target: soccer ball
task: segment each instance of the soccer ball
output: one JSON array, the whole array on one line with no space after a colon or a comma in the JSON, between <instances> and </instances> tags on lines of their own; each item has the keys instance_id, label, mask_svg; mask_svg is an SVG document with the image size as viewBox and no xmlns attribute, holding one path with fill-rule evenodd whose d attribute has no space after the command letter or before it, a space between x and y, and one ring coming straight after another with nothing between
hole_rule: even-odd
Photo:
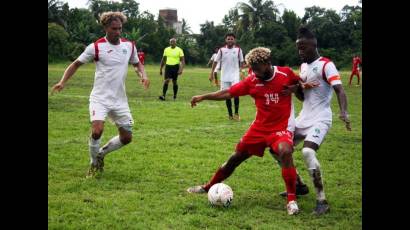
<instances>
[{"instance_id":1,"label":"soccer ball","mask_svg":"<svg viewBox=\"0 0 410 230\"><path fill-rule=\"evenodd\" d=\"M211 205L218 206L229 207L233 199L233 192L231 188L227 185L223 183L218 183L216 184L215 184L209 189L208 194L208 199Z\"/></svg>"}]
</instances>

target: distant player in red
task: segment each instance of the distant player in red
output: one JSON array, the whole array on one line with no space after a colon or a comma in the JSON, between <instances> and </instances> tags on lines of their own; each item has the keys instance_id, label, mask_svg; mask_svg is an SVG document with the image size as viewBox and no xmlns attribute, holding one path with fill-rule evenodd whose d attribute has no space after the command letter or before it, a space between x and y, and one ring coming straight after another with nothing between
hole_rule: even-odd
<instances>
[{"instance_id":1,"label":"distant player in red","mask_svg":"<svg viewBox=\"0 0 410 230\"><path fill-rule=\"evenodd\" d=\"M358 55L355 55L353 58L353 66L351 76L350 74L349 87L351 84L351 82L354 75L357 75L358 81L357 86L361 85L360 84L360 72L359 63L361 66L361 60Z\"/></svg>"},{"instance_id":2,"label":"distant player in red","mask_svg":"<svg viewBox=\"0 0 410 230\"><path fill-rule=\"evenodd\" d=\"M138 57L141 63L144 65L145 61L145 53L144 53L142 48L140 48L137 53L138 55Z\"/></svg>"},{"instance_id":3,"label":"distant player in red","mask_svg":"<svg viewBox=\"0 0 410 230\"><path fill-rule=\"evenodd\" d=\"M289 91L289 86L297 86L300 79L289 67L272 66L270 61L271 51L266 48L259 47L251 50L246 56L246 62L252 67L253 73L242 81L234 85L228 89L202 95L192 97L191 106L193 107L203 100L224 100L245 95L249 95L254 98L257 109L256 117L249 129L237 144L235 152L216 172L208 183L201 185L188 188L188 193L207 193L211 186L224 180L229 177L237 166L253 155L263 157L265 148L270 148L270 150L286 163L281 165L283 178L286 185L287 195L287 211L289 215L297 214L299 210L296 200L295 190L296 188L296 170L293 163L292 152L293 154L293 133L295 126L294 114L291 94Z\"/></svg>"}]
</instances>

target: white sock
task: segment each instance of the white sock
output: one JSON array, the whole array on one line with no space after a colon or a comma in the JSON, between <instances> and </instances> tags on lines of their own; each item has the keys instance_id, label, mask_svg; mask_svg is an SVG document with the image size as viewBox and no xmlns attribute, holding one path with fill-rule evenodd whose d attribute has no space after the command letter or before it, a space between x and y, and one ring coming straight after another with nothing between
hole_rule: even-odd
<instances>
[{"instance_id":1,"label":"white sock","mask_svg":"<svg viewBox=\"0 0 410 230\"><path fill-rule=\"evenodd\" d=\"M316 168L318 169L309 169L309 173L310 175L315 188L317 200L322 201L326 199L325 195L323 182L323 178L321 174L320 168ZM314 173L316 173L316 178L317 176L318 180L322 186L322 189L319 189L315 184L315 178Z\"/></svg>"},{"instance_id":2,"label":"white sock","mask_svg":"<svg viewBox=\"0 0 410 230\"><path fill-rule=\"evenodd\" d=\"M125 145L120 142L119 134L108 141L103 147L99 149L99 151L103 157L104 156L108 154L108 153L116 150Z\"/></svg>"},{"instance_id":3,"label":"white sock","mask_svg":"<svg viewBox=\"0 0 410 230\"><path fill-rule=\"evenodd\" d=\"M302 148L302 152L305 162L306 166L308 167L309 173L313 182L315 188L317 199L317 200L321 201L326 199L325 196L324 190L323 181L320 169L320 164L316 157L316 151L310 148L306 147ZM321 185L321 189L316 186L315 182L316 179L316 183L322 184Z\"/></svg>"},{"instance_id":4,"label":"white sock","mask_svg":"<svg viewBox=\"0 0 410 230\"><path fill-rule=\"evenodd\" d=\"M98 140L93 139L90 135L89 142L89 147L90 159L90 163L95 165L97 163L96 158L97 155L99 151L101 139L96 139Z\"/></svg>"}]
</instances>

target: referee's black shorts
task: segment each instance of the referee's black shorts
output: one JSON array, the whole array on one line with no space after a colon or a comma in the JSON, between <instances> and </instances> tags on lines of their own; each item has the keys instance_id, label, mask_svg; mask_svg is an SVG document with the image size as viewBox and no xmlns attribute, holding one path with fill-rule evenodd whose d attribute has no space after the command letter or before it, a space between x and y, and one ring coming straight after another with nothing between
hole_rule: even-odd
<instances>
[{"instance_id":1,"label":"referee's black shorts","mask_svg":"<svg viewBox=\"0 0 410 230\"><path fill-rule=\"evenodd\" d=\"M178 76L179 66L179 64L175 65L166 65L165 68L165 74L164 78L167 79L177 80Z\"/></svg>"}]
</instances>

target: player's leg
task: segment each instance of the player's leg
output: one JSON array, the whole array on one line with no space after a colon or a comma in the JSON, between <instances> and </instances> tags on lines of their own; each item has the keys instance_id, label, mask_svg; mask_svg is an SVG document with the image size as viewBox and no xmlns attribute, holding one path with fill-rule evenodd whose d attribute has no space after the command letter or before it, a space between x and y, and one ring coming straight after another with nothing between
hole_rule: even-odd
<instances>
[{"instance_id":1,"label":"player's leg","mask_svg":"<svg viewBox=\"0 0 410 230\"><path fill-rule=\"evenodd\" d=\"M232 103L231 99L226 99L228 100L225 100L229 118L231 121L233 118L232 107ZM221 80L221 90L228 89L229 89L232 84L231 82L222 82Z\"/></svg>"},{"instance_id":2,"label":"player's leg","mask_svg":"<svg viewBox=\"0 0 410 230\"><path fill-rule=\"evenodd\" d=\"M231 155L229 159L219 167L212 177L209 182L208 182L204 185L196 186L192 187L187 190L190 193L206 193L214 184L219 183L223 181L229 177L233 172L237 166L238 166L244 161L250 157L251 155L246 152L240 152L236 151L235 153Z\"/></svg>"},{"instance_id":3,"label":"player's leg","mask_svg":"<svg viewBox=\"0 0 410 230\"><path fill-rule=\"evenodd\" d=\"M359 87L360 83L360 72L358 69L357 74L358 82L357 84Z\"/></svg>"},{"instance_id":4,"label":"player's leg","mask_svg":"<svg viewBox=\"0 0 410 230\"><path fill-rule=\"evenodd\" d=\"M234 108L235 110L234 119L238 121L240 120L240 117L238 113L239 113L239 97L234 97Z\"/></svg>"},{"instance_id":5,"label":"player's leg","mask_svg":"<svg viewBox=\"0 0 410 230\"><path fill-rule=\"evenodd\" d=\"M164 80L163 85L162 94L163 95L159 96L159 99L164 101L165 99L166 93L168 89L168 85L171 79L170 75L171 69L170 67L166 65L165 67Z\"/></svg>"},{"instance_id":6,"label":"player's leg","mask_svg":"<svg viewBox=\"0 0 410 230\"><path fill-rule=\"evenodd\" d=\"M217 71L214 71L214 80L215 86L219 86L218 78L217 73Z\"/></svg>"},{"instance_id":7,"label":"player's leg","mask_svg":"<svg viewBox=\"0 0 410 230\"><path fill-rule=\"evenodd\" d=\"M98 158L100 165L104 166L104 157L109 153L119 149L128 144L132 141L132 132L133 120L128 104L119 107L114 110L111 110L109 114L110 117L115 123L118 128L119 135L112 137L103 147L99 149Z\"/></svg>"},{"instance_id":8,"label":"player's leg","mask_svg":"<svg viewBox=\"0 0 410 230\"><path fill-rule=\"evenodd\" d=\"M296 170L294 166L293 159L292 155L293 151L292 134L287 132L285 135L279 136L277 140L273 142L270 146L272 148L273 152L277 153L278 158L280 159L282 171L282 176L286 186L287 194L287 210L289 215L293 215L298 213L299 209L296 202Z\"/></svg>"},{"instance_id":9,"label":"player's leg","mask_svg":"<svg viewBox=\"0 0 410 230\"><path fill-rule=\"evenodd\" d=\"M350 87L351 83L354 73L354 71L352 70L349 81L349 85Z\"/></svg>"},{"instance_id":10,"label":"player's leg","mask_svg":"<svg viewBox=\"0 0 410 230\"><path fill-rule=\"evenodd\" d=\"M118 128L119 135L115 136L108 141L100 150L99 155L103 157L104 158L107 154L120 148L128 144L132 141L132 130L131 126L124 126Z\"/></svg>"},{"instance_id":11,"label":"player's leg","mask_svg":"<svg viewBox=\"0 0 410 230\"><path fill-rule=\"evenodd\" d=\"M302 152L304 159L306 165L315 188L316 194L317 204L315 210L314 208L314 213L319 215L329 211L329 206L325 196L322 174L320 167L320 164L317 158L316 153L326 134L329 128L329 125L319 123L311 128L304 142Z\"/></svg>"},{"instance_id":12,"label":"player's leg","mask_svg":"<svg viewBox=\"0 0 410 230\"><path fill-rule=\"evenodd\" d=\"M296 170L296 194L297 196L301 195L305 195L309 193L309 189L307 185L304 182L297 169ZM305 136L304 131L304 129L296 128L294 133L293 142L293 146L295 151L295 148L300 142L304 140ZM271 156L276 160L280 167L281 167L281 162L279 158L277 153L275 153L271 148L270 150ZM286 197L287 197L287 193L288 192L284 191L280 193L281 196Z\"/></svg>"},{"instance_id":13,"label":"player's leg","mask_svg":"<svg viewBox=\"0 0 410 230\"><path fill-rule=\"evenodd\" d=\"M87 178L94 177L98 171L102 170L101 166L98 160L98 154L101 142L101 137L103 133L104 127L104 122L107 115L107 111L108 111L106 107L98 103L90 102L89 109L90 115L91 129L91 133L89 139L89 147L90 163L90 167L87 174Z\"/></svg>"},{"instance_id":14,"label":"player's leg","mask_svg":"<svg viewBox=\"0 0 410 230\"><path fill-rule=\"evenodd\" d=\"M177 81L178 75L177 75L172 79L173 87L173 94L174 92L173 97L174 101L175 100L177 96L178 89L178 85Z\"/></svg>"}]
</instances>

